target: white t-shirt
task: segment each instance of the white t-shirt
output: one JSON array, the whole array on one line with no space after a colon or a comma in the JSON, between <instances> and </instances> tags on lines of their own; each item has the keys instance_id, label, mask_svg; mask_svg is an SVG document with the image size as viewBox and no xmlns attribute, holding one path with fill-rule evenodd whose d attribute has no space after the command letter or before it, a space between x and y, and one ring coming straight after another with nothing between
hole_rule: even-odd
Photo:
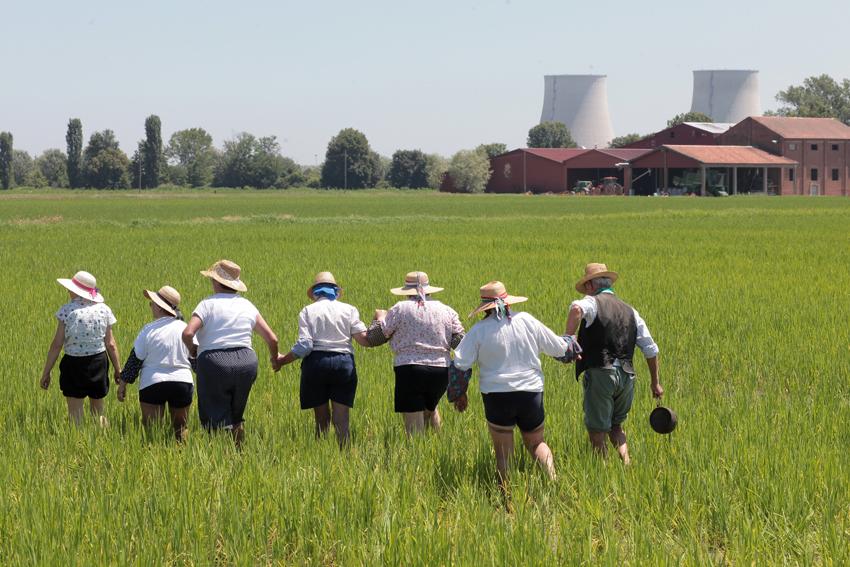
<instances>
[{"instance_id":1,"label":"white t-shirt","mask_svg":"<svg viewBox=\"0 0 850 567\"><path fill-rule=\"evenodd\" d=\"M110 308L105 303L97 303L77 297L62 306L56 314L56 318L64 323L65 329L64 351L67 355L80 357L103 353L106 349L104 341L107 329L116 323L116 319Z\"/></svg>"},{"instance_id":2,"label":"white t-shirt","mask_svg":"<svg viewBox=\"0 0 850 567\"><path fill-rule=\"evenodd\" d=\"M197 334L199 353L209 350L243 347L252 348L252 333L255 326L259 312L251 302L240 295L227 293L219 293L210 296L201 301L192 313L202 319L203 325Z\"/></svg>"},{"instance_id":3,"label":"white t-shirt","mask_svg":"<svg viewBox=\"0 0 850 567\"><path fill-rule=\"evenodd\" d=\"M480 392L485 393L522 391L543 392L543 376L539 356L540 352L553 356L563 356L568 348L567 342L527 312L512 313L511 318L490 316L476 323L465 336L455 351L454 365L461 370L468 370L477 360L479 367Z\"/></svg>"},{"instance_id":4,"label":"white t-shirt","mask_svg":"<svg viewBox=\"0 0 850 567\"><path fill-rule=\"evenodd\" d=\"M143 361L139 386L140 390L157 383L167 381L193 383L189 360L189 352L182 340L182 332L186 327L186 323L171 317L162 317L144 326L136 338L133 347L137 358Z\"/></svg>"},{"instance_id":5,"label":"white t-shirt","mask_svg":"<svg viewBox=\"0 0 850 567\"><path fill-rule=\"evenodd\" d=\"M359 313L356 307L338 300L330 300L326 298L319 298L318 300L304 307L299 314L299 330L298 341L292 351L301 358L309 352L317 351L349 353L353 354L353 348L351 342L352 335L365 331L367 327L360 319Z\"/></svg>"}]
</instances>

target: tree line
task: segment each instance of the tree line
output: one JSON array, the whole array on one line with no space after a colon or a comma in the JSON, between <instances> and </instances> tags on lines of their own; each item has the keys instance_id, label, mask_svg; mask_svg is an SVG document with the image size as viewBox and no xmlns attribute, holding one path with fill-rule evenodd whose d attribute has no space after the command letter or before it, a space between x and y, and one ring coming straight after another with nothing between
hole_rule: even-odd
<instances>
[{"instance_id":1,"label":"tree line","mask_svg":"<svg viewBox=\"0 0 850 567\"><path fill-rule=\"evenodd\" d=\"M275 136L258 137L245 131L224 142L221 149L214 147L212 136L201 127L176 131L165 145L162 139L160 117L151 114L144 122L145 135L131 157L121 150L113 131L108 129L92 133L84 146L83 124L76 117L69 120L66 133L66 152L51 148L34 158L24 151L14 149L12 133L0 131L0 188L7 189L15 186L106 189L153 188L163 185L198 187L206 186L272 188L304 187L357 189L370 187L439 188L445 177L450 177L455 190L466 192L483 192L490 176L489 159L506 151L505 143L483 144L473 149L459 151L449 159L437 154L427 154L418 149L398 150L389 159L372 150L365 134L352 128L345 128L330 140L322 166L304 166L282 155ZM784 116L832 117L850 125L850 78L839 82L827 75L808 77L801 85L778 92L779 109L765 113ZM561 122L545 122L534 126L528 132L527 147L550 148L577 147L567 127ZM711 122L712 118L700 113L689 112L676 115L666 123L669 128L683 122ZM612 139L610 147L621 147L645 137L636 132Z\"/></svg>"}]
</instances>

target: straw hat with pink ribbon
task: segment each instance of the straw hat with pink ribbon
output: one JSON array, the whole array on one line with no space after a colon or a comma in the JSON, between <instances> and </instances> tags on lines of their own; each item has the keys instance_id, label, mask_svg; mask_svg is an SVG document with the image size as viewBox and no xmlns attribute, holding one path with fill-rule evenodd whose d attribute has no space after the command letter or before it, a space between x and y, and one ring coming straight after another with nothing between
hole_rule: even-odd
<instances>
[{"instance_id":1,"label":"straw hat with pink ribbon","mask_svg":"<svg viewBox=\"0 0 850 567\"><path fill-rule=\"evenodd\" d=\"M71 278L58 278L57 282L64 287L81 298L97 303L101 303L105 301L97 285L96 278L88 272L84 271L79 271Z\"/></svg>"}]
</instances>

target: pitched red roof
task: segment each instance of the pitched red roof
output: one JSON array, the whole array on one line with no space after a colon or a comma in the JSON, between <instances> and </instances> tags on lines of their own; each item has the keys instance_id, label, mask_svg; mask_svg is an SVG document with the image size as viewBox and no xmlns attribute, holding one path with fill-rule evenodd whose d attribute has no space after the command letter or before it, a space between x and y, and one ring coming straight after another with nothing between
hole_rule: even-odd
<instances>
[{"instance_id":1,"label":"pitched red roof","mask_svg":"<svg viewBox=\"0 0 850 567\"><path fill-rule=\"evenodd\" d=\"M652 148L605 148L596 150L602 153L615 157L624 161L630 161L652 151Z\"/></svg>"},{"instance_id":2,"label":"pitched red roof","mask_svg":"<svg viewBox=\"0 0 850 567\"><path fill-rule=\"evenodd\" d=\"M677 153L706 165L747 166L792 166L798 163L788 158L777 156L750 146L685 145L666 145L654 151L659 151L664 148Z\"/></svg>"},{"instance_id":3,"label":"pitched red roof","mask_svg":"<svg viewBox=\"0 0 850 567\"><path fill-rule=\"evenodd\" d=\"M516 151L524 151L543 158L558 162L560 163L589 151L588 149L574 148L523 148Z\"/></svg>"},{"instance_id":4,"label":"pitched red roof","mask_svg":"<svg viewBox=\"0 0 850 567\"><path fill-rule=\"evenodd\" d=\"M841 140L850 140L850 127L833 118L782 117L778 116L755 116L750 118L761 124L783 138L788 139L818 139Z\"/></svg>"}]
</instances>

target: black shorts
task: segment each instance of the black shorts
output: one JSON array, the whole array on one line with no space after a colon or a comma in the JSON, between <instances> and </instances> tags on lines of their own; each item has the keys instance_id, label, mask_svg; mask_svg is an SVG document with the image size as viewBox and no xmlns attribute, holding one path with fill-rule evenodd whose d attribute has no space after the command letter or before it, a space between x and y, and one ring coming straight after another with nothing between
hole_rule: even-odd
<instances>
[{"instance_id":1,"label":"black shorts","mask_svg":"<svg viewBox=\"0 0 850 567\"><path fill-rule=\"evenodd\" d=\"M482 394L486 420L495 425L509 427L518 426L521 431L526 432L534 431L543 424L545 416L543 401L543 392L535 392L518 391L514 392L501 392Z\"/></svg>"},{"instance_id":2,"label":"black shorts","mask_svg":"<svg viewBox=\"0 0 850 567\"><path fill-rule=\"evenodd\" d=\"M357 374L353 355L348 353L314 351L303 359L301 365L300 398L301 409L310 409L326 404L329 400L353 408L357 385Z\"/></svg>"},{"instance_id":3,"label":"black shorts","mask_svg":"<svg viewBox=\"0 0 850 567\"><path fill-rule=\"evenodd\" d=\"M65 354L60 362L60 388L64 396L74 398L84 398L101 399L105 397L109 390L109 378L108 374L109 366L107 354L104 352L93 355L78 357Z\"/></svg>"},{"instance_id":4,"label":"black shorts","mask_svg":"<svg viewBox=\"0 0 850 567\"><path fill-rule=\"evenodd\" d=\"M197 378L198 412L201 423L206 429L228 428L239 425L244 422L244 414L251 388L257 376L258 364L257 354L251 349L244 347L230 349L210 350L202 352L197 359Z\"/></svg>"},{"instance_id":5,"label":"black shorts","mask_svg":"<svg viewBox=\"0 0 850 567\"><path fill-rule=\"evenodd\" d=\"M153 384L139 391L139 401L143 403L154 405L163 405L167 403L170 408L177 409L185 408L191 405L193 394L193 384L186 382L165 381Z\"/></svg>"},{"instance_id":6,"label":"black shorts","mask_svg":"<svg viewBox=\"0 0 850 567\"><path fill-rule=\"evenodd\" d=\"M435 410L441 398L446 392L448 381L448 367L442 367L419 365L402 365L394 367L395 375L395 385L394 404L395 412L404 413Z\"/></svg>"}]
</instances>

